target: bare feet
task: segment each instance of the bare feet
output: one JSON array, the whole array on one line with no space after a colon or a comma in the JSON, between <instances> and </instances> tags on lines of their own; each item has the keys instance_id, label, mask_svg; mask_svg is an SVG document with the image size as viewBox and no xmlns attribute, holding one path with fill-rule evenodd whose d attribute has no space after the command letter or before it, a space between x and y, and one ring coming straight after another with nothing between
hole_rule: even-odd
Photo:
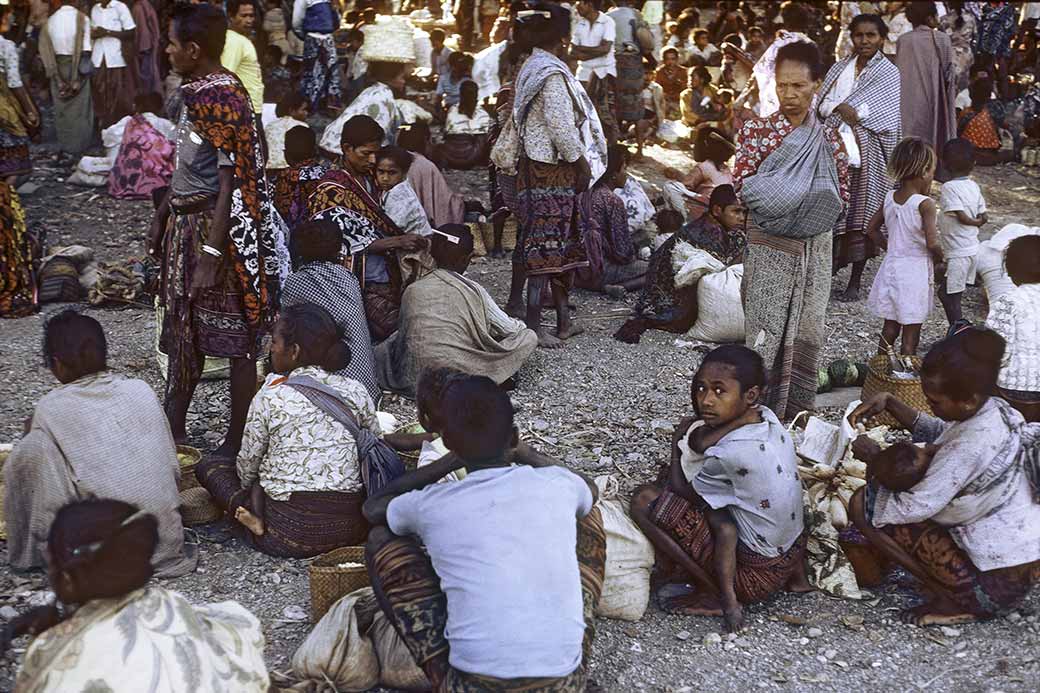
<instances>
[{"instance_id":1,"label":"bare feet","mask_svg":"<svg viewBox=\"0 0 1040 693\"><path fill-rule=\"evenodd\" d=\"M525 304L521 303L516 303L510 302L505 305L503 309L505 313L511 317L521 320L525 320L526 316L527 308Z\"/></svg>"},{"instance_id":2,"label":"bare feet","mask_svg":"<svg viewBox=\"0 0 1040 693\"><path fill-rule=\"evenodd\" d=\"M851 286L842 293L837 296L837 301L845 303L860 301L860 288Z\"/></svg>"},{"instance_id":3,"label":"bare feet","mask_svg":"<svg viewBox=\"0 0 1040 693\"><path fill-rule=\"evenodd\" d=\"M700 594L690 594L663 600L661 604L663 609L671 613L695 616L720 617L724 615L721 603L717 597Z\"/></svg>"},{"instance_id":4,"label":"bare feet","mask_svg":"<svg viewBox=\"0 0 1040 693\"><path fill-rule=\"evenodd\" d=\"M900 617L903 622L919 626L940 625L954 625L975 622L979 620L974 614L964 613L962 609L944 600L936 600L901 612Z\"/></svg>"},{"instance_id":5,"label":"bare feet","mask_svg":"<svg viewBox=\"0 0 1040 693\"><path fill-rule=\"evenodd\" d=\"M563 348L564 342L559 338L553 335L547 333L542 330L537 331L538 341L538 347L546 349L558 349Z\"/></svg>"},{"instance_id":6,"label":"bare feet","mask_svg":"<svg viewBox=\"0 0 1040 693\"><path fill-rule=\"evenodd\" d=\"M808 581L806 571L805 561L804 556L796 565L785 587L786 591L793 593L807 593L816 591L816 588Z\"/></svg>"},{"instance_id":7,"label":"bare feet","mask_svg":"<svg viewBox=\"0 0 1040 693\"><path fill-rule=\"evenodd\" d=\"M735 605L724 607L723 612L723 616L729 632L736 633L744 629L746 625L746 621L741 606L738 601Z\"/></svg>"},{"instance_id":8,"label":"bare feet","mask_svg":"<svg viewBox=\"0 0 1040 693\"><path fill-rule=\"evenodd\" d=\"M584 328L572 322L565 326L556 330L556 335L559 339L564 340L577 336L585 332Z\"/></svg>"},{"instance_id":9,"label":"bare feet","mask_svg":"<svg viewBox=\"0 0 1040 693\"><path fill-rule=\"evenodd\" d=\"M263 536L265 530L263 521L244 508L240 506L235 514L235 519L244 526L252 533L257 536Z\"/></svg>"},{"instance_id":10,"label":"bare feet","mask_svg":"<svg viewBox=\"0 0 1040 693\"><path fill-rule=\"evenodd\" d=\"M604 293L614 300L618 300L623 299L626 295L626 290L623 286L617 285L604 285Z\"/></svg>"}]
</instances>

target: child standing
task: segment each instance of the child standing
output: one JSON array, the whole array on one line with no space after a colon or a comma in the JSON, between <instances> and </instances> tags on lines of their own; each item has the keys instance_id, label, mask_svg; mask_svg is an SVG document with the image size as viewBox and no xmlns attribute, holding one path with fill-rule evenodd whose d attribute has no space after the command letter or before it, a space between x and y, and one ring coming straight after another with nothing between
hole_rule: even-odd
<instances>
[{"instance_id":1,"label":"child standing","mask_svg":"<svg viewBox=\"0 0 1040 693\"><path fill-rule=\"evenodd\" d=\"M1040 236L1029 235L1014 239L1008 246L1006 257L1007 270L1016 288L1000 297L992 306L986 325L1006 340L1006 358L998 378L998 393L1022 414L1028 422L1040 421Z\"/></svg>"},{"instance_id":2,"label":"child standing","mask_svg":"<svg viewBox=\"0 0 1040 693\"><path fill-rule=\"evenodd\" d=\"M985 199L979 186L969 177L975 165L974 146L966 139L956 138L947 142L943 148L943 159L952 178L942 185L940 199L941 216L939 220L940 237L946 262L944 275L937 275L939 286L938 296L946 314L951 334L964 323L962 312L962 297L967 285L974 283L976 274L976 258L979 248L979 228L988 221Z\"/></svg>"},{"instance_id":3,"label":"child standing","mask_svg":"<svg viewBox=\"0 0 1040 693\"><path fill-rule=\"evenodd\" d=\"M790 436L772 411L757 402L767 382L762 356L742 345L725 345L707 354L692 382L691 395L698 418L682 421L673 440L672 460L663 488L648 485L637 490L632 502L632 517L658 550L658 561L670 559L696 583L697 593L670 600L670 606L686 614L724 616L730 631L740 630L744 624L742 604L761 601L782 590L810 591L805 577L802 496L794 447Z\"/></svg>"},{"instance_id":4,"label":"child standing","mask_svg":"<svg viewBox=\"0 0 1040 693\"><path fill-rule=\"evenodd\" d=\"M887 251L873 283L868 300L869 309L884 321L879 348L882 354L902 332L900 353L906 355L916 354L922 324L929 315L934 297L933 276L934 268L943 265L944 258L936 227L937 205L927 196L936 168L936 152L920 138L912 137L902 140L894 149L889 165L891 177L899 182L897 189L886 194L884 205L871 217L867 232L877 245ZM887 239L881 232L882 223L888 229Z\"/></svg>"}]
</instances>

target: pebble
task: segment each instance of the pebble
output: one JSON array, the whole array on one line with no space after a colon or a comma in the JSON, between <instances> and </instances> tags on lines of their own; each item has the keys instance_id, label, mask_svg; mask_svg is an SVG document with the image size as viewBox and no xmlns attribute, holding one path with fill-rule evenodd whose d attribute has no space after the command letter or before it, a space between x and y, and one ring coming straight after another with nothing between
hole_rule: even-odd
<instances>
[{"instance_id":1,"label":"pebble","mask_svg":"<svg viewBox=\"0 0 1040 693\"><path fill-rule=\"evenodd\" d=\"M301 607L297 605L291 605L282 610L283 615L287 620L300 621L307 620L308 616L306 611Z\"/></svg>"},{"instance_id":2,"label":"pebble","mask_svg":"<svg viewBox=\"0 0 1040 693\"><path fill-rule=\"evenodd\" d=\"M629 650L636 653L642 653L643 649L639 642L633 642Z\"/></svg>"},{"instance_id":3,"label":"pebble","mask_svg":"<svg viewBox=\"0 0 1040 693\"><path fill-rule=\"evenodd\" d=\"M728 633L725 638L727 642L731 642L735 641L738 637L736 633Z\"/></svg>"},{"instance_id":4,"label":"pebble","mask_svg":"<svg viewBox=\"0 0 1040 693\"><path fill-rule=\"evenodd\" d=\"M4 606L0 608L0 619L3 619L5 621L9 621L18 616L19 612L11 606Z\"/></svg>"},{"instance_id":5,"label":"pebble","mask_svg":"<svg viewBox=\"0 0 1040 693\"><path fill-rule=\"evenodd\" d=\"M805 637L803 637L799 639L798 643L801 645L807 645L809 642L809 638Z\"/></svg>"},{"instance_id":6,"label":"pebble","mask_svg":"<svg viewBox=\"0 0 1040 693\"><path fill-rule=\"evenodd\" d=\"M740 637L742 638L738 638L734 641L737 646L742 648L746 648L751 646L750 641L745 638Z\"/></svg>"},{"instance_id":7,"label":"pebble","mask_svg":"<svg viewBox=\"0 0 1040 693\"><path fill-rule=\"evenodd\" d=\"M847 662L843 660L838 660L834 662L839 668L846 668L849 666L848 662Z\"/></svg>"},{"instance_id":8,"label":"pebble","mask_svg":"<svg viewBox=\"0 0 1040 693\"><path fill-rule=\"evenodd\" d=\"M816 627L812 627L808 629L807 634L809 638L815 638L822 637L823 633L822 629Z\"/></svg>"},{"instance_id":9,"label":"pebble","mask_svg":"<svg viewBox=\"0 0 1040 693\"><path fill-rule=\"evenodd\" d=\"M724 645L723 649L726 651L730 651L736 649L737 645L733 642L729 641L724 644Z\"/></svg>"},{"instance_id":10,"label":"pebble","mask_svg":"<svg viewBox=\"0 0 1040 693\"><path fill-rule=\"evenodd\" d=\"M691 633L687 630L683 630L676 633L675 637L681 641L686 641L691 637Z\"/></svg>"},{"instance_id":11,"label":"pebble","mask_svg":"<svg viewBox=\"0 0 1040 693\"><path fill-rule=\"evenodd\" d=\"M721 644L722 640L722 636L718 633L714 632L710 632L704 636L703 641L703 645L709 646Z\"/></svg>"},{"instance_id":12,"label":"pebble","mask_svg":"<svg viewBox=\"0 0 1040 693\"><path fill-rule=\"evenodd\" d=\"M945 626L941 626L940 631L944 636L953 638L961 635L961 630L956 628Z\"/></svg>"},{"instance_id":13,"label":"pebble","mask_svg":"<svg viewBox=\"0 0 1040 693\"><path fill-rule=\"evenodd\" d=\"M824 656L827 660L831 660L835 658L838 654L837 650L833 649L829 649L824 652Z\"/></svg>"},{"instance_id":14,"label":"pebble","mask_svg":"<svg viewBox=\"0 0 1040 693\"><path fill-rule=\"evenodd\" d=\"M1008 620L1013 623L1019 622L1022 618L1022 616L1019 612L1015 611L1010 613L1007 617Z\"/></svg>"}]
</instances>

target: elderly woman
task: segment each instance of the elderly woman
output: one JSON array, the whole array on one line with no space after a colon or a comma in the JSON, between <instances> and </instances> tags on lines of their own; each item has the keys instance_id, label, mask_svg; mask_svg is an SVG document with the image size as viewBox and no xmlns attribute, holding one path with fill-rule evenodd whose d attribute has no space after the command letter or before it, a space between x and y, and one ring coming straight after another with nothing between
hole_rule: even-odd
<instances>
[{"instance_id":1,"label":"elderly woman","mask_svg":"<svg viewBox=\"0 0 1040 693\"><path fill-rule=\"evenodd\" d=\"M887 162L901 136L900 77L898 69L881 52L888 29L878 14L860 14L848 24L854 53L831 67L820 88L817 113L827 125L838 130L849 156L849 207L844 226L839 228L834 241L833 260L835 272L851 262L852 268L848 287L839 300L858 301L863 270L867 259L876 256L876 249L865 233L866 224L883 203L885 194L893 186L887 174Z\"/></svg>"},{"instance_id":2,"label":"elderly woman","mask_svg":"<svg viewBox=\"0 0 1040 693\"><path fill-rule=\"evenodd\" d=\"M821 123L810 108L824 73L820 53L815 44L798 41L783 46L776 54L776 89L781 109L769 117L748 120L739 132L734 176L735 186L749 212L748 246L743 287L747 345L762 354L770 374L766 404L782 419L790 419L800 411L814 408L820 352L825 338L825 317L830 288L833 231L848 198L848 159L836 128Z\"/></svg>"},{"instance_id":3,"label":"elderly woman","mask_svg":"<svg viewBox=\"0 0 1040 693\"><path fill-rule=\"evenodd\" d=\"M271 357L273 370L252 401L237 462L220 457L202 462L195 471L200 482L232 520L238 535L258 550L273 556L309 558L337 547L363 544L369 528L360 511L366 497L355 438L331 411L348 412L360 427L381 433L372 399L362 382L335 374L350 362L350 350L330 312L309 302L284 308L274 329Z\"/></svg>"},{"instance_id":4,"label":"elderly woman","mask_svg":"<svg viewBox=\"0 0 1040 693\"><path fill-rule=\"evenodd\" d=\"M509 161L508 169L517 171L518 222L522 227L522 251L528 284L526 324L538 334L540 347L559 348L564 340L581 333L582 329L571 322L568 306L568 288L571 272L588 264L576 213L576 197L605 171L606 143L594 105L563 61L570 29L570 12L556 4L537 3L517 17L518 43L533 50L516 78L512 116L496 145L496 164ZM541 326L542 293L550 283L557 314L556 335L546 334Z\"/></svg>"},{"instance_id":5,"label":"elderly woman","mask_svg":"<svg viewBox=\"0 0 1040 693\"><path fill-rule=\"evenodd\" d=\"M855 494L850 505L852 521L876 550L920 579L932 600L904 613L904 620L920 625L961 623L989 618L1018 605L1040 576L1040 509L1033 484L1039 471L1029 460L1028 447L1036 445L1037 425L1025 425L1022 416L1002 399L989 396L995 389L1005 349L1004 339L990 330L968 328L936 344L922 364L922 386L935 416L919 412L890 395L882 393L858 407L849 418L853 424L886 411L913 432L915 442L930 443L920 454L929 460L922 477L906 492L894 492L873 481ZM856 455L871 464L881 450L863 436L853 444Z\"/></svg>"}]
</instances>

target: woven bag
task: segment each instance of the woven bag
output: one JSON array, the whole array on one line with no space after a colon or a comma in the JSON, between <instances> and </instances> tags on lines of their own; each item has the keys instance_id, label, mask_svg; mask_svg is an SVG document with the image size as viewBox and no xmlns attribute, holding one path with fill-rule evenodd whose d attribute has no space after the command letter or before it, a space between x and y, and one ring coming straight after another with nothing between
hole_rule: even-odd
<instances>
[{"instance_id":1,"label":"woven bag","mask_svg":"<svg viewBox=\"0 0 1040 693\"><path fill-rule=\"evenodd\" d=\"M311 598L311 610L312 622L317 623L333 604L346 595L371 584L365 563L365 547L338 547L314 559L308 568ZM347 562L360 563L361 567L340 568L339 565Z\"/></svg>"}]
</instances>

